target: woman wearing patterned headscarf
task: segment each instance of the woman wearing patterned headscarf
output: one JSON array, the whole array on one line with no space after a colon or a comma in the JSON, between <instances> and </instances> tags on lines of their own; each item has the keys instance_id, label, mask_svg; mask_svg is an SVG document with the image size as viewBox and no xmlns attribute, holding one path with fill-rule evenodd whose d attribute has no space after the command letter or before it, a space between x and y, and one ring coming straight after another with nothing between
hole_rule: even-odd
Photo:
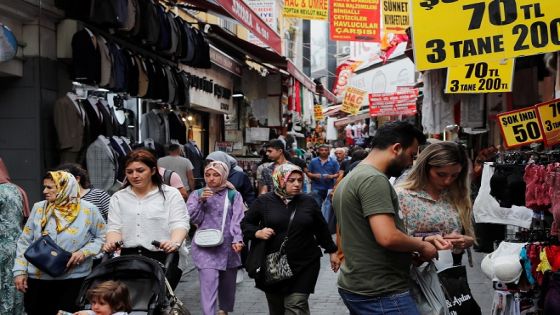
<instances>
[{"instance_id":1,"label":"woman wearing patterned headscarf","mask_svg":"<svg viewBox=\"0 0 560 315\"><path fill-rule=\"evenodd\" d=\"M236 280L237 270L241 263L240 252L244 246L240 223L244 215L244 205L242 196L228 180L229 166L221 161L211 161L204 170L204 176L207 186L190 194L187 204L192 223L197 226L199 232L208 229L217 229L223 232L223 242L217 246L209 247L203 247L196 244L196 233L191 249L193 261L199 272L200 286L200 299L203 315L216 315L216 301L219 301L219 314L226 314L233 311L235 302Z\"/></svg>"},{"instance_id":2,"label":"woman wearing patterned headscarf","mask_svg":"<svg viewBox=\"0 0 560 315\"><path fill-rule=\"evenodd\" d=\"M264 291L268 300L269 313L273 315L288 314L310 314L308 301L309 295L313 293L320 269L321 246L330 255L331 269L336 272L339 267L339 262L335 253L337 248L332 239L326 223L316 202L310 195L301 193L303 182L303 171L298 167L292 164L282 164L276 168L273 174L273 191L259 196L249 209L242 224L244 236L253 241L266 241L265 255L278 251L286 236L288 236L285 247L288 262L294 277L269 285L259 273L255 278L256 287Z\"/></svg>"},{"instance_id":3,"label":"woman wearing patterned headscarf","mask_svg":"<svg viewBox=\"0 0 560 315\"><path fill-rule=\"evenodd\" d=\"M60 309L73 312L78 310L74 304L84 278L90 273L92 266L92 257L99 253L104 240L105 230L104 220L95 206L88 202L78 199L78 183L72 174L63 171L47 172L43 180L45 200L34 205L29 218L17 243L16 258L13 270L14 280L17 290L23 292L25 309L28 315L55 315ZM44 233L48 233L51 237L61 248L73 254L67 264L67 271L62 276L52 277L37 268L25 259L24 252L37 239Z\"/></svg>"}]
</instances>

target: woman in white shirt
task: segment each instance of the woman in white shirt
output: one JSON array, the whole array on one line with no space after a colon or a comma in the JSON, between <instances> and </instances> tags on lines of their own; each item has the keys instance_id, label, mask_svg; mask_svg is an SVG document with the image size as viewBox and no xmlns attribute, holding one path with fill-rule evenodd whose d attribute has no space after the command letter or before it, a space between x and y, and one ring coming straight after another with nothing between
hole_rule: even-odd
<instances>
[{"instance_id":1,"label":"woman in white shirt","mask_svg":"<svg viewBox=\"0 0 560 315\"><path fill-rule=\"evenodd\" d=\"M140 148L128 154L125 165L126 182L122 189L111 197L108 216L107 241L103 248L107 253L116 250L116 242L123 241L121 255L141 255L152 258L165 264L166 254L177 251L183 256L187 254L182 244L187 234L189 226L189 219L187 209L182 197L177 189L163 184L157 169L157 160L151 153ZM182 272L178 267L178 256L167 273L167 278L174 289L180 280ZM160 242L159 249L150 243L154 240Z\"/></svg>"}]
</instances>

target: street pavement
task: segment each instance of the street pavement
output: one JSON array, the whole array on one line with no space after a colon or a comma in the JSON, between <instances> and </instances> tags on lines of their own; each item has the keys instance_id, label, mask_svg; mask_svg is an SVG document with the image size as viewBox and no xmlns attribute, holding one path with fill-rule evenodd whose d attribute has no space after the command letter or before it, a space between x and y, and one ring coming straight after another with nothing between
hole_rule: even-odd
<instances>
[{"instance_id":1,"label":"street pavement","mask_svg":"<svg viewBox=\"0 0 560 315\"><path fill-rule=\"evenodd\" d=\"M336 283L337 275L330 270L328 256L323 256L321 263L321 269L315 291L310 297L309 301L312 314L338 315L349 314L337 291ZM247 277L245 272L244 282L237 284L235 310L232 314L246 314L250 315L263 314L268 314L268 310L266 300L264 293L254 287L254 280ZM480 263L485 254L473 252L473 256L474 268L467 267L470 286L475 299L480 305L482 310L482 314L490 314L492 304L493 294L492 283L482 272L480 268ZM199 300L199 286L198 275L196 269L191 268L184 273L181 281L176 291L177 295L193 315L201 314L201 310ZM191 261L189 266L193 266ZM466 256L464 262L466 264Z\"/></svg>"}]
</instances>

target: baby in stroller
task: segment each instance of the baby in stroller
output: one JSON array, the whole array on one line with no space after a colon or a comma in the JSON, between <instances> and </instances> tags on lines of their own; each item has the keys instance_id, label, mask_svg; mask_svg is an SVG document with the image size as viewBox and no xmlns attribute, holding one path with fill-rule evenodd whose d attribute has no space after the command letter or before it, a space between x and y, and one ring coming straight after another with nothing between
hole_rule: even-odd
<instances>
[{"instance_id":1,"label":"baby in stroller","mask_svg":"<svg viewBox=\"0 0 560 315\"><path fill-rule=\"evenodd\" d=\"M90 301L92 310L85 310L74 313L73 315L126 315L132 310L129 292L126 285L119 281L106 281L99 284L93 288L88 290L87 295L87 299ZM62 311L58 315L72 314Z\"/></svg>"}]
</instances>

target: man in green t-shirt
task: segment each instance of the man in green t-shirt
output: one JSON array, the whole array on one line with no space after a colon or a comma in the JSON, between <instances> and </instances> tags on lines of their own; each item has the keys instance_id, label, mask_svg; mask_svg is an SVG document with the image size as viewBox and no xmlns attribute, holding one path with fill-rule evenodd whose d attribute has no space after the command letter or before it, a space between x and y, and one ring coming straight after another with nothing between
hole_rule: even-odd
<instances>
[{"instance_id":1,"label":"man in green t-shirt","mask_svg":"<svg viewBox=\"0 0 560 315\"><path fill-rule=\"evenodd\" d=\"M391 122L378 129L372 144L372 152L341 181L333 197L333 203L340 231L341 243L344 259L338 280L339 293L352 315L399 314L414 315L419 313L409 291L409 271L414 253L422 260L426 261L436 257L438 249L446 249L450 245L440 236L431 236L424 239L411 237L406 234L400 214L397 196L387 177L397 177L411 165L419 147L426 139L423 133L407 122Z\"/></svg>"}]
</instances>

